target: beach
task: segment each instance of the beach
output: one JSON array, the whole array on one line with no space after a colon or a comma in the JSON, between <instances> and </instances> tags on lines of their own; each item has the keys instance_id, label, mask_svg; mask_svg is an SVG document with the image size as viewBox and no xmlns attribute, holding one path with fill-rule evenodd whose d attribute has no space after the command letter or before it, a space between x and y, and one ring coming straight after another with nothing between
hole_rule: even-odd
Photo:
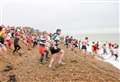
<instances>
[{"instance_id":1,"label":"beach","mask_svg":"<svg viewBox=\"0 0 120 82\"><path fill-rule=\"evenodd\" d=\"M4 54L0 56L0 81L5 82L7 82L9 75L15 74L16 76L17 82L119 82L120 80L120 70L116 68L112 65L103 61L97 59L92 57L91 55L87 55L85 59L84 56L84 54L78 49L74 50L76 51L72 51L70 50L65 48L63 44L62 43L62 47L65 51L65 55L64 59L66 64L64 65L57 65L57 67L53 70L48 68L48 62L47 62L44 64L43 65L39 63L39 59L40 57L36 48L35 48L31 50L30 51L26 50L26 46L22 46L23 48L22 56L18 56L20 55L18 54L13 55L9 49L9 53L11 54ZM6 65L8 65L8 64L12 65L12 70L6 72L2 71L4 70ZM4 55L6 56L5 58L4 60ZM23 45L22 43L21 45Z\"/></svg>"}]
</instances>

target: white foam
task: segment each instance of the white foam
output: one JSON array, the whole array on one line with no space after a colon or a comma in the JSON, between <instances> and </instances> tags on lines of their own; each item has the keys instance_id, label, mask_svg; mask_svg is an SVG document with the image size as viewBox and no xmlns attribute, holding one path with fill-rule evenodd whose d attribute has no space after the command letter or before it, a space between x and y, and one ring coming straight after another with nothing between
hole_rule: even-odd
<instances>
[{"instance_id":1,"label":"white foam","mask_svg":"<svg viewBox=\"0 0 120 82\"><path fill-rule=\"evenodd\" d=\"M119 52L118 59L116 61L114 56L111 56L109 49L107 49L108 54L106 55L100 55L104 52L103 51L101 48L98 52L99 56L101 56L101 58L97 57L95 58L102 61L107 62L111 64L115 67L119 69L120 69L120 49L119 47ZM91 47L91 43L90 46L86 47L88 48L88 52L92 52ZM102 60L102 58L103 58L103 59Z\"/></svg>"},{"instance_id":2,"label":"white foam","mask_svg":"<svg viewBox=\"0 0 120 82\"><path fill-rule=\"evenodd\" d=\"M120 48L119 50L119 55L117 56L119 56L117 60L115 60L115 57L110 55L111 54L104 55L100 55L105 59L101 61L107 62L111 64L115 67L119 69L120 69ZM101 53L101 52L102 51L98 52ZM108 49L107 51L109 52Z\"/></svg>"}]
</instances>

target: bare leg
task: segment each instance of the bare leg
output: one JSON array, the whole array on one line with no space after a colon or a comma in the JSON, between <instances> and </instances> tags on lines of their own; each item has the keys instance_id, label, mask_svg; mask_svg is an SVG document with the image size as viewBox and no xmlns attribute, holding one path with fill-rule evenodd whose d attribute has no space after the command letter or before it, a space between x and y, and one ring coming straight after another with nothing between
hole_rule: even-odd
<instances>
[{"instance_id":1,"label":"bare leg","mask_svg":"<svg viewBox=\"0 0 120 82\"><path fill-rule=\"evenodd\" d=\"M51 68L55 60L56 54L52 55L52 57L50 61L49 68Z\"/></svg>"},{"instance_id":2,"label":"bare leg","mask_svg":"<svg viewBox=\"0 0 120 82\"><path fill-rule=\"evenodd\" d=\"M3 53L1 47L0 50L0 55L4 54Z\"/></svg>"},{"instance_id":3,"label":"bare leg","mask_svg":"<svg viewBox=\"0 0 120 82\"><path fill-rule=\"evenodd\" d=\"M64 50L61 50L59 54L59 59L58 63L61 64L63 64L63 62L62 62L64 54Z\"/></svg>"}]
</instances>

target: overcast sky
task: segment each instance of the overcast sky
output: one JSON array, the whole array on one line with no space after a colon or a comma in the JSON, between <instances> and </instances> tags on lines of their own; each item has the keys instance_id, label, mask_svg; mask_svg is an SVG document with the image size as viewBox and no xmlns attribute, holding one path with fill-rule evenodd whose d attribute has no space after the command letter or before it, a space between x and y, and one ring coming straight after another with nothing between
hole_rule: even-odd
<instances>
[{"instance_id":1,"label":"overcast sky","mask_svg":"<svg viewBox=\"0 0 120 82\"><path fill-rule=\"evenodd\" d=\"M24 25L31 26L35 28L39 28L39 30L41 30L55 31L56 28L60 28L64 31L63 32L73 33L100 32L118 32L119 27L118 25L119 21L118 4L119 6L118 0L0 0L0 7L3 8L3 14L2 16L3 20L3 24L10 25Z\"/></svg>"}]
</instances>

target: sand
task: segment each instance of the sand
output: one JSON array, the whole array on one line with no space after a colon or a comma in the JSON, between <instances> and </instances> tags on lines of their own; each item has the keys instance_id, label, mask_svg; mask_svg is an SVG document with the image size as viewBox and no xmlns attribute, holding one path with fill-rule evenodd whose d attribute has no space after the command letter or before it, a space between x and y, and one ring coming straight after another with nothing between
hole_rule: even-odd
<instances>
[{"instance_id":1,"label":"sand","mask_svg":"<svg viewBox=\"0 0 120 82\"><path fill-rule=\"evenodd\" d=\"M45 64L40 64L39 61L40 56L38 53L37 48L34 48L28 51L25 45L21 44L23 48L22 49L21 54L22 52L22 56L16 53L17 54L12 54L12 50L7 50L9 51L5 54L1 54L0 57L0 82L8 82L10 74L11 75L15 75L16 77L17 82L120 82L120 70L112 66L111 64L98 60L90 55L88 55L85 57L83 53L79 50L77 49L74 51L69 50L71 49L66 49L62 44L62 46L65 51L65 55L64 62L67 64L63 65L56 65L55 69L52 69L48 68L49 61L44 63ZM6 65L11 65L12 67L12 69L8 71L4 71Z\"/></svg>"}]
</instances>

